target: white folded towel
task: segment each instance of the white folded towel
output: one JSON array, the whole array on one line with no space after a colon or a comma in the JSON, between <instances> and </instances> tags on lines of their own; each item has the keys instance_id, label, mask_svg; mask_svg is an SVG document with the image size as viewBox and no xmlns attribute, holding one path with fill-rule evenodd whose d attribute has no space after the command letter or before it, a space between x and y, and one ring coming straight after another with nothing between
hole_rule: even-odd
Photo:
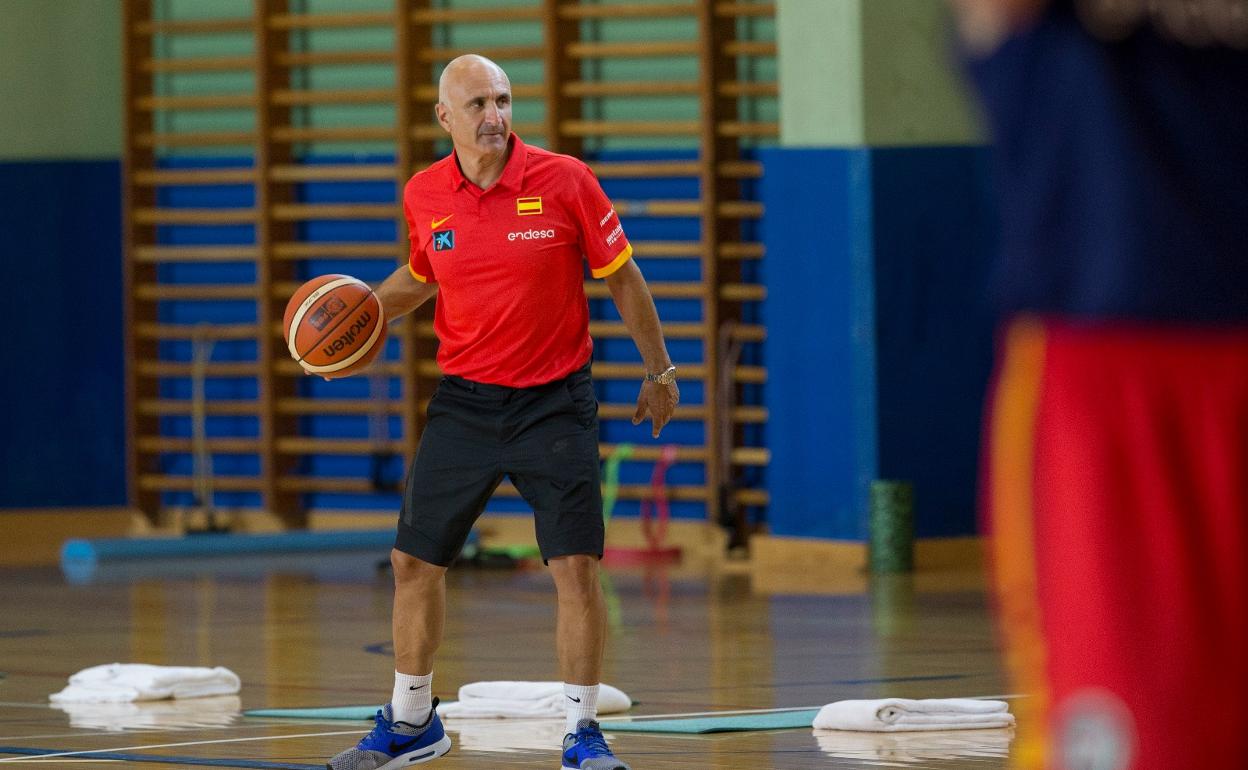
<instances>
[{"instance_id":1,"label":"white folded towel","mask_svg":"<svg viewBox=\"0 0 1248 770\"><path fill-rule=\"evenodd\" d=\"M190 698L237 694L241 685L239 677L227 668L183 667L112 663L87 668L71 676L67 687L49 696L51 701L59 703L100 703L157 700L168 698Z\"/></svg>"},{"instance_id":2,"label":"white folded towel","mask_svg":"<svg viewBox=\"0 0 1248 770\"><path fill-rule=\"evenodd\" d=\"M439 715L444 718L461 719L518 718L562 718L566 711L562 682L514 681L487 681L467 684L459 688L459 701L438 706ZM598 714L608 714L626 711L631 707L631 700L624 692L604 683L600 688L597 703Z\"/></svg>"},{"instance_id":3,"label":"white folded towel","mask_svg":"<svg viewBox=\"0 0 1248 770\"><path fill-rule=\"evenodd\" d=\"M819 712L813 722L813 728L820 729L883 732L998 728L1011 726L1016 722L1005 701L968 699L927 699L917 700L892 698L872 700L844 700L825 705Z\"/></svg>"}]
</instances>

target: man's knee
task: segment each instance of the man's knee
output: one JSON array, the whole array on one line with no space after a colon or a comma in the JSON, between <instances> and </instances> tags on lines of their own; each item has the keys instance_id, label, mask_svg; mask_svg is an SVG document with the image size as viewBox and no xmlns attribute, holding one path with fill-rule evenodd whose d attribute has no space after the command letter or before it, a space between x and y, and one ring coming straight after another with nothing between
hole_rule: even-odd
<instances>
[{"instance_id":1,"label":"man's knee","mask_svg":"<svg viewBox=\"0 0 1248 770\"><path fill-rule=\"evenodd\" d=\"M600 590L598 560L594 555L574 555L551 559L549 565L560 597L568 598L596 596Z\"/></svg>"},{"instance_id":2,"label":"man's knee","mask_svg":"<svg viewBox=\"0 0 1248 770\"><path fill-rule=\"evenodd\" d=\"M391 564L396 584L434 584L442 579L446 571L446 568L426 562L411 555L393 548L391 554Z\"/></svg>"}]
</instances>

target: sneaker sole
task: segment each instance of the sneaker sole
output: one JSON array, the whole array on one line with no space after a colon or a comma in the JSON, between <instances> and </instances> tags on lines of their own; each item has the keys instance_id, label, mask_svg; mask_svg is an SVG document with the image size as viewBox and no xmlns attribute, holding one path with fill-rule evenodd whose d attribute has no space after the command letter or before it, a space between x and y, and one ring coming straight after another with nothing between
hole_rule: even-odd
<instances>
[{"instance_id":1,"label":"sneaker sole","mask_svg":"<svg viewBox=\"0 0 1248 770\"><path fill-rule=\"evenodd\" d=\"M448 753L453 745L449 736L445 735L442 739L435 743L417 750L398 756L381 766L376 770L398 770L402 768L431 761Z\"/></svg>"}]
</instances>

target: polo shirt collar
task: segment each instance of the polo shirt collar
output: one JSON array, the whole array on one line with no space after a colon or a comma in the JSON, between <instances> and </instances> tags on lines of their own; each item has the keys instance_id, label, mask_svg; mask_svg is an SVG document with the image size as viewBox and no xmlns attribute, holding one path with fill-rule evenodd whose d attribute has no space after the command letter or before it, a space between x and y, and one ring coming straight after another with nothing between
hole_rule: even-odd
<instances>
[{"instance_id":1,"label":"polo shirt collar","mask_svg":"<svg viewBox=\"0 0 1248 770\"><path fill-rule=\"evenodd\" d=\"M527 160L527 145L513 131L508 139L511 144L511 152L501 177L490 189L498 188L518 191L522 189ZM452 189L457 190L471 184L462 173L456 151L452 150L452 162L450 166Z\"/></svg>"}]
</instances>

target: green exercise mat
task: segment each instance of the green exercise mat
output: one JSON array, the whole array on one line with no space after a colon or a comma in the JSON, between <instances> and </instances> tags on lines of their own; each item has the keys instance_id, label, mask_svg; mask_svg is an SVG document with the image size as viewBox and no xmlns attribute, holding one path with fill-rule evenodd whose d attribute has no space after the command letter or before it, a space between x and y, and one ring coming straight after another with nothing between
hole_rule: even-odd
<instances>
[{"instance_id":1,"label":"green exercise mat","mask_svg":"<svg viewBox=\"0 0 1248 770\"><path fill-rule=\"evenodd\" d=\"M341 706L335 707L280 709L261 709L244 711L242 715L253 717L296 718L338 720L371 720L381 706Z\"/></svg>"},{"instance_id":2,"label":"green exercise mat","mask_svg":"<svg viewBox=\"0 0 1248 770\"><path fill-rule=\"evenodd\" d=\"M818 709L793 711L666 719L638 719L634 720L614 719L602 720L600 724L603 731L613 732L707 733L804 728L811 728Z\"/></svg>"}]
</instances>

